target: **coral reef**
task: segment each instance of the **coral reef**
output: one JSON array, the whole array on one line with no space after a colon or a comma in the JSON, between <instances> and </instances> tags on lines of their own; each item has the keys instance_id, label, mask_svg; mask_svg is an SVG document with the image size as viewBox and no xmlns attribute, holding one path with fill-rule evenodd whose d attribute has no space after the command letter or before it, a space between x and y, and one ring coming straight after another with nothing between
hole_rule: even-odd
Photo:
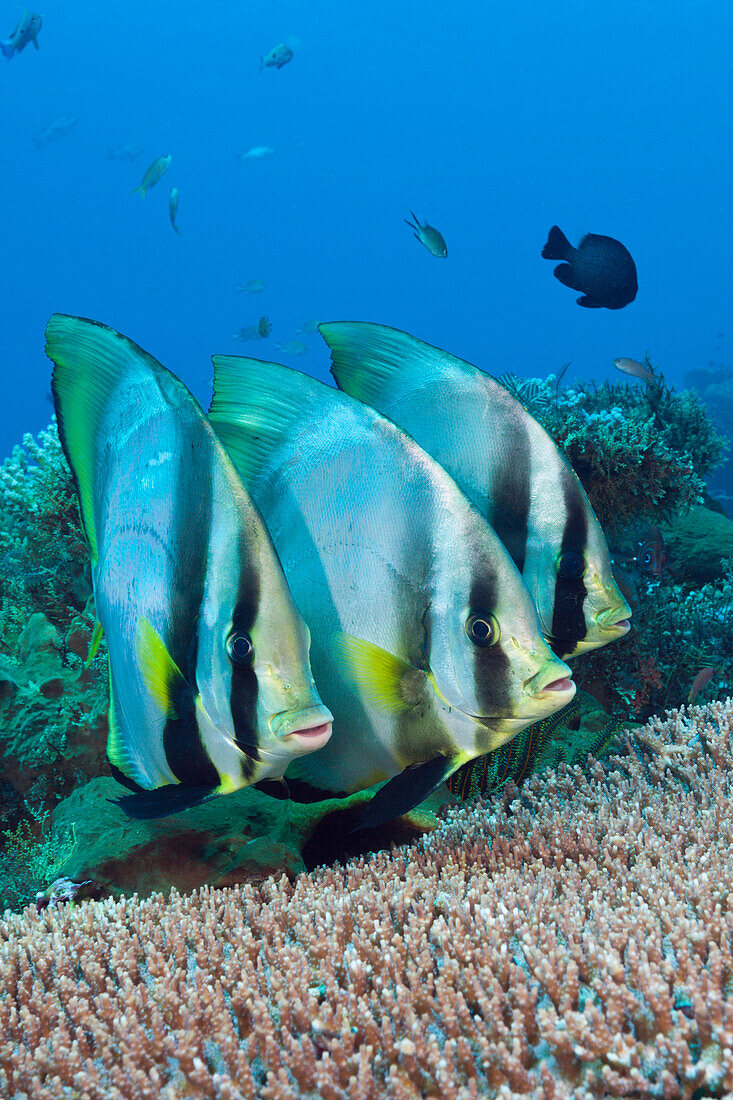
<instances>
[{"instance_id":1,"label":"coral reef","mask_svg":"<svg viewBox=\"0 0 733 1100\"><path fill-rule=\"evenodd\" d=\"M561 391L558 377L520 379L508 374L500 379L552 436L578 474L604 530L614 532L643 519L655 523L704 500L704 476L723 460L728 442L716 429L701 400L691 391L675 392L658 373L655 385L644 386L605 382L599 386L582 384Z\"/></svg>"},{"instance_id":2,"label":"coral reef","mask_svg":"<svg viewBox=\"0 0 733 1100\"><path fill-rule=\"evenodd\" d=\"M589 775L566 764L521 788L505 788L500 803L478 802L448 811L440 827L410 846L258 885L81 904L6 917L0 928L0 1092L12 1097L74 1096L91 1100L230 1098L338 1100L515 1098L678 1097L687 1100L728 1096L733 1090L733 868L728 854L733 836L733 700L651 721L605 768L597 762Z\"/></svg>"}]
</instances>

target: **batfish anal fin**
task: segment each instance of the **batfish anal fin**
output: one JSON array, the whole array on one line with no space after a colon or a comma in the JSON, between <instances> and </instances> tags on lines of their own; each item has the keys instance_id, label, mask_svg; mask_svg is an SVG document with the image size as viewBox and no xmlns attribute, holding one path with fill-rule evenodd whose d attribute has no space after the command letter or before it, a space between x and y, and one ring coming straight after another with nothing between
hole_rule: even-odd
<instances>
[{"instance_id":1,"label":"batfish anal fin","mask_svg":"<svg viewBox=\"0 0 733 1100\"><path fill-rule=\"evenodd\" d=\"M168 784L151 790L145 790L110 801L121 807L129 817L138 820L150 820L171 815L198 805L212 798L218 793L216 788L206 787L200 788L179 784Z\"/></svg>"},{"instance_id":2,"label":"batfish anal fin","mask_svg":"<svg viewBox=\"0 0 733 1100\"><path fill-rule=\"evenodd\" d=\"M603 304L585 295L577 299L577 304L583 307L592 309L599 308L603 308Z\"/></svg>"},{"instance_id":3,"label":"batfish anal fin","mask_svg":"<svg viewBox=\"0 0 733 1100\"><path fill-rule=\"evenodd\" d=\"M379 789L366 806L352 832L378 827L408 812L423 801L465 761L463 756L453 758L439 755L430 760L410 765Z\"/></svg>"}]
</instances>

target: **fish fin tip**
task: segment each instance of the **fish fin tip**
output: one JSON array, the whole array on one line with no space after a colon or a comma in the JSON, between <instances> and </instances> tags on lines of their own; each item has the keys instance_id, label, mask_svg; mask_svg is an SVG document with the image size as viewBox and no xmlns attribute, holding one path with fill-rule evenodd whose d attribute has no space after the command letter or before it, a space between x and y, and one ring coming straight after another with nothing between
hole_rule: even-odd
<instances>
[{"instance_id":1,"label":"fish fin tip","mask_svg":"<svg viewBox=\"0 0 733 1100\"><path fill-rule=\"evenodd\" d=\"M553 225L550 230L548 235L548 239L541 253L542 257L546 259L566 259L572 248L567 238L557 225Z\"/></svg>"},{"instance_id":2,"label":"fish fin tip","mask_svg":"<svg viewBox=\"0 0 733 1100\"><path fill-rule=\"evenodd\" d=\"M117 799L116 804L133 820L152 820L172 815L199 805L213 798L217 793L216 788L203 788L189 787L182 784L166 784L148 791L144 789Z\"/></svg>"}]
</instances>

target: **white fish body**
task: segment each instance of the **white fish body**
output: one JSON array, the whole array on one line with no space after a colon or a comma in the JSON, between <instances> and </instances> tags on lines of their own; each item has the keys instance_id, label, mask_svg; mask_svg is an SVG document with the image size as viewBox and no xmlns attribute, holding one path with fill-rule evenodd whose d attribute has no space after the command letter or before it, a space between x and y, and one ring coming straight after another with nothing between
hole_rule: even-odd
<instances>
[{"instance_id":1,"label":"white fish body","mask_svg":"<svg viewBox=\"0 0 733 1100\"><path fill-rule=\"evenodd\" d=\"M62 442L76 480L85 530L89 541L96 609L109 649L111 695L109 757L126 781L137 788L152 817L166 807L182 808L214 793L228 793L264 778L281 776L293 756L316 749L329 738L331 717L317 694L308 663L308 632L297 613L265 527L195 400L179 380L125 337L89 320L54 315L47 326L47 350L55 365L52 382Z\"/></svg>"},{"instance_id":2,"label":"white fish body","mask_svg":"<svg viewBox=\"0 0 733 1100\"><path fill-rule=\"evenodd\" d=\"M332 354L332 372L340 388L370 405L404 429L446 469L473 503L492 524L514 559L536 604L544 635L564 659L604 645L628 633L631 610L614 581L606 539L579 479L550 436L501 384L478 368L396 329L370 323L344 322L319 326Z\"/></svg>"},{"instance_id":3,"label":"white fish body","mask_svg":"<svg viewBox=\"0 0 733 1100\"><path fill-rule=\"evenodd\" d=\"M325 702L334 715L334 738L295 774L327 790L354 791L395 776L409 766L441 758L447 765L435 784L466 760L494 749L532 721L565 705L575 692L567 666L553 656L540 635L534 607L518 573L495 533L438 465L400 430L365 406L299 372L254 360L215 356L214 399L209 417L267 522L297 604L312 630L312 668ZM476 646L467 635L469 618L479 613L500 624L501 638L494 646Z\"/></svg>"}]
</instances>

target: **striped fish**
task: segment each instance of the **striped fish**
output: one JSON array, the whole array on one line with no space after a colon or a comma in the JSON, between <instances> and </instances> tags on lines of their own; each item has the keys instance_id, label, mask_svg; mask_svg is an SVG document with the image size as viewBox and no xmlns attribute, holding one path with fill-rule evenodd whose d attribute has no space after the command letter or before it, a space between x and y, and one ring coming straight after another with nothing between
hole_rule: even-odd
<instances>
[{"instance_id":1,"label":"striped fish","mask_svg":"<svg viewBox=\"0 0 733 1100\"><path fill-rule=\"evenodd\" d=\"M576 691L567 666L551 654L539 631L535 609L517 570L494 531L443 470L402 431L360 402L290 368L246 358L215 357L214 397L209 418L267 522L297 604L313 632L312 663L319 690L334 715L335 733L328 745L287 772L319 788L348 793L391 779L370 802L360 827L372 827L415 806L465 761L494 749L530 723L565 705Z\"/></svg>"},{"instance_id":2,"label":"striped fish","mask_svg":"<svg viewBox=\"0 0 733 1100\"><path fill-rule=\"evenodd\" d=\"M194 398L176 377L125 337L93 321L55 314L46 326L47 352L54 364L52 385L61 441L75 479L91 559L96 611L109 647L110 697L108 755L116 776L138 794L120 800L131 816L154 818L271 777L281 777L293 758L323 746L330 736L332 716L319 699L309 667L309 633L296 611L275 552L262 520Z\"/></svg>"},{"instance_id":3,"label":"striped fish","mask_svg":"<svg viewBox=\"0 0 733 1100\"><path fill-rule=\"evenodd\" d=\"M579 479L550 436L500 383L478 368L398 330L377 324L342 322L318 326L332 353L332 373L340 389L368 404L403 428L446 469L473 503L492 524L517 565L536 605L544 636L558 656L567 659L614 641L629 632L631 610L613 577L606 539Z\"/></svg>"}]
</instances>

